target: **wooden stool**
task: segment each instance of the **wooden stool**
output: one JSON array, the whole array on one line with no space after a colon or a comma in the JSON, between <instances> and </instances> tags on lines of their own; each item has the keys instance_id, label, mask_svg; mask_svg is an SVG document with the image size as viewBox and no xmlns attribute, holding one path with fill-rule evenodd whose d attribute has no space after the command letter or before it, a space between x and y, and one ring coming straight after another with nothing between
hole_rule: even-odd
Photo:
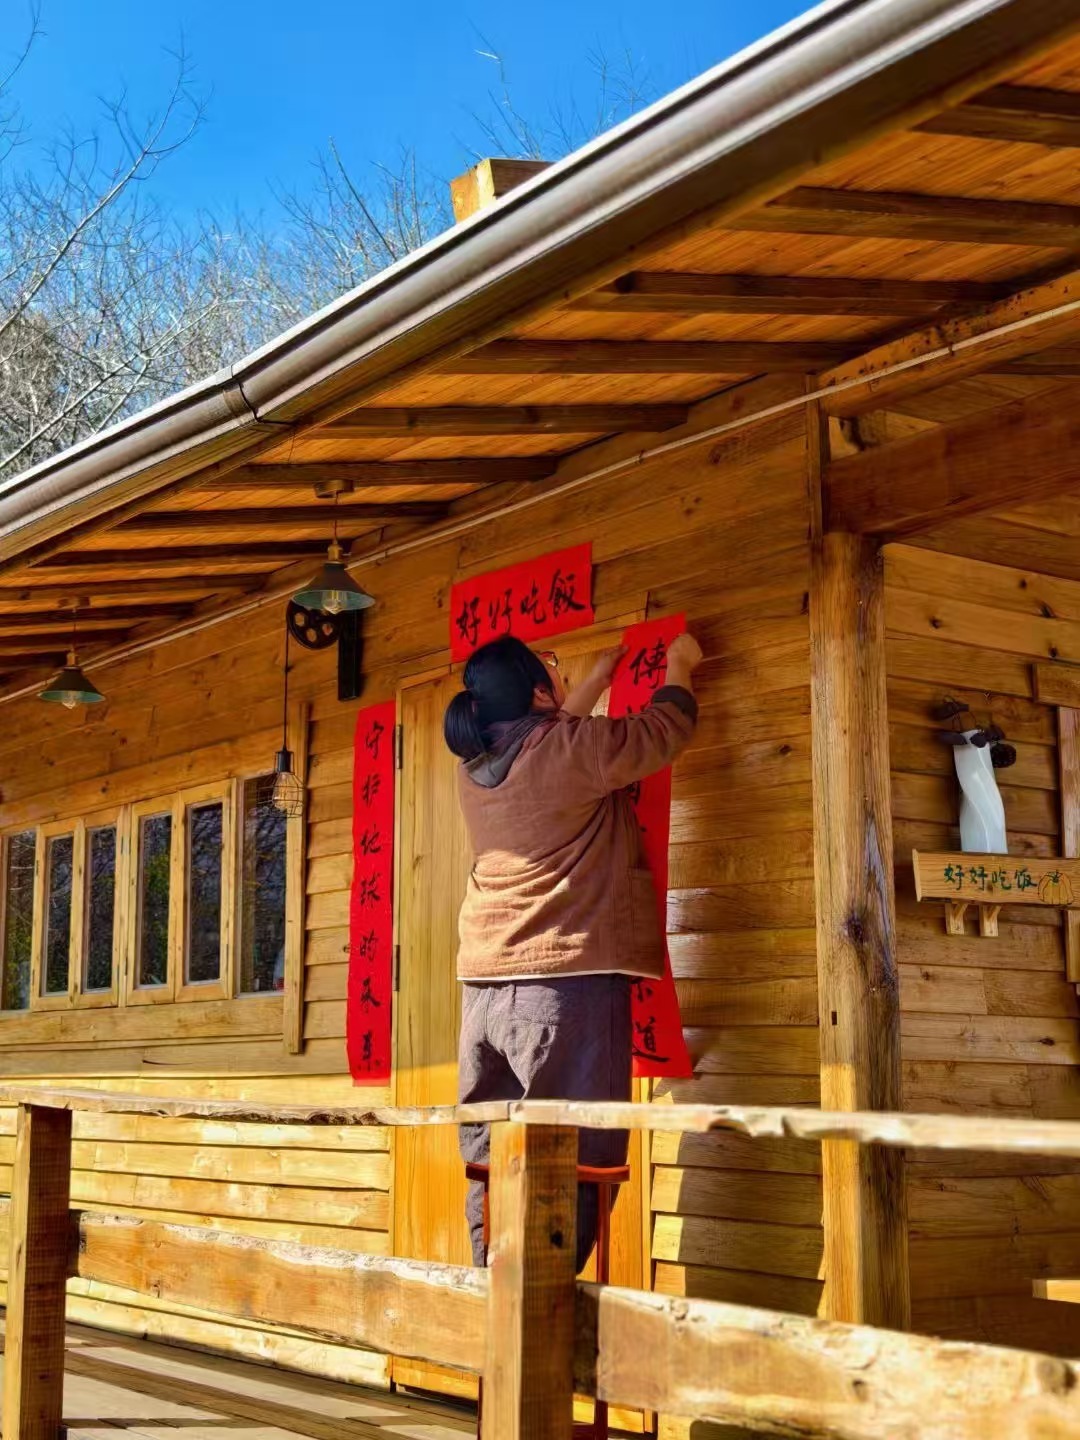
<instances>
[{"instance_id":1,"label":"wooden stool","mask_svg":"<svg viewBox=\"0 0 1080 1440\"><path fill-rule=\"evenodd\" d=\"M578 1184L596 1184L598 1191L598 1205L596 1251L596 1283L604 1285L610 1282L610 1224L614 1190L620 1185L630 1181L630 1167L595 1167L579 1165L577 1171ZM594 1403L594 1417L591 1425L574 1425L575 1440L608 1440L608 1407L606 1401L598 1399ZM489 1199L489 1167L486 1163L466 1163L467 1180L481 1182L484 1186L483 1233L485 1256L488 1248L490 1228ZM478 1435L482 1414L483 1382L481 1377L478 1388Z\"/></svg>"}]
</instances>

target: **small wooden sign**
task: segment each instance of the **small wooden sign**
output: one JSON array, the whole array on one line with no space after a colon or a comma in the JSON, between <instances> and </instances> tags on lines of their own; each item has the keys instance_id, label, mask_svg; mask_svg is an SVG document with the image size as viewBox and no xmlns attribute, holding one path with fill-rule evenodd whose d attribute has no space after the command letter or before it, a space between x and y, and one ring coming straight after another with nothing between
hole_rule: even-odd
<instances>
[{"instance_id":1,"label":"small wooden sign","mask_svg":"<svg viewBox=\"0 0 1080 1440\"><path fill-rule=\"evenodd\" d=\"M941 853L922 853L912 851L916 892L918 900L942 900L956 904L1003 905L1038 905L1062 908L1080 908L1080 859L1034 858L987 854Z\"/></svg>"}]
</instances>

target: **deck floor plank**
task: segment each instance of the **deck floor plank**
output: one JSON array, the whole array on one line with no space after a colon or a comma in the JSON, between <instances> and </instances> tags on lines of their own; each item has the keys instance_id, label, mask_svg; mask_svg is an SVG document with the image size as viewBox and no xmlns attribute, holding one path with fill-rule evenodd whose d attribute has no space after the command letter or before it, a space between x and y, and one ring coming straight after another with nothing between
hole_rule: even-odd
<instances>
[{"instance_id":1,"label":"deck floor plank","mask_svg":"<svg viewBox=\"0 0 1080 1440\"><path fill-rule=\"evenodd\" d=\"M72 1326L68 1329L64 1405L68 1440L214 1440L459 1440L462 1434L475 1434L475 1421L468 1414L420 1397L393 1395L152 1342Z\"/></svg>"}]
</instances>

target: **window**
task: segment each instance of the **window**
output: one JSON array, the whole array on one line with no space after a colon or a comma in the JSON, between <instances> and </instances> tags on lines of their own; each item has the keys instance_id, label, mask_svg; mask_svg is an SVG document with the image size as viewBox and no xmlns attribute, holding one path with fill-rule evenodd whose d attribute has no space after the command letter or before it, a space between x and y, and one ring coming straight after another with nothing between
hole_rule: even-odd
<instances>
[{"instance_id":1,"label":"window","mask_svg":"<svg viewBox=\"0 0 1080 1440\"><path fill-rule=\"evenodd\" d=\"M265 804L272 777L265 776L196 787L117 809L0 834L0 1007L6 1013L86 1007L153 1005L273 994L285 990L287 936L302 936L302 927L286 930L287 898L295 893L286 880L302 861L304 820L291 821Z\"/></svg>"},{"instance_id":2,"label":"window","mask_svg":"<svg viewBox=\"0 0 1080 1440\"><path fill-rule=\"evenodd\" d=\"M74 873L75 837L73 832L46 837L45 845L45 897L41 975L41 995L46 998L67 996L69 985L69 960L71 948L71 928Z\"/></svg>"},{"instance_id":3,"label":"window","mask_svg":"<svg viewBox=\"0 0 1080 1440\"><path fill-rule=\"evenodd\" d=\"M7 1011L27 1010L30 1006L35 876L37 836L33 829L8 835L0 846L3 869L3 907L0 913L2 944L0 951L0 1009Z\"/></svg>"},{"instance_id":4,"label":"window","mask_svg":"<svg viewBox=\"0 0 1080 1440\"><path fill-rule=\"evenodd\" d=\"M242 836L239 931L238 993L245 994L281 990L284 986L286 887L287 821L283 814L259 804L271 779L266 778L244 782L241 788Z\"/></svg>"},{"instance_id":5,"label":"window","mask_svg":"<svg viewBox=\"0 0 1080 1440\"><path fill-rule=\"evenodd\" d=\"M137 858L136 862L137 912L135 947L135 989L140 990L163 990L168 984L171 899L173 816L170 811L137 815Z\"/></svg>"},{"instance_id":6,"label":"window","mask_svg":"<svg viewBox=\"0 0 1080 1440\"><path fill-rule=\"evenodd\" d=\"M85 890L83 926L81 994L89 1000L112 999L116 975L118 836L116 824L89 825L86 831Z\"/></svg>"}]
</instances>

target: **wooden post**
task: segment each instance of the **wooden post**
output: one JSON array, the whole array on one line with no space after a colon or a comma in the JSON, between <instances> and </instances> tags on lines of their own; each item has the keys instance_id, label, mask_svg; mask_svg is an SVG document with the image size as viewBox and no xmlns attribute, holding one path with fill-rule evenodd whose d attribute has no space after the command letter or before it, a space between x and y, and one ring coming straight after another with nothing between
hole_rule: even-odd
<instances>
[{"instance_id":1,"label":"wooden post","mask_svg":"<svg viewBox=\"0 0 1080 1440\"><path fill-rule=\"evenodd\" d=\"M883 565L874 541L842 533L825 533L814 546L810 607L815 871L822 1108L833 1110L901 1110L899 995L895 940L894 883L884 638ZM841 1141L823 1143L825 1314L831 1319L903 1329L911 1322L903 1152Z\"/></svg>"},{"instance_id":2,"label":"wooden post","mask_svg":"<svg viewBox=\"0 0 1080 1440\"><path fill-rule=\"evenodd\" d=\"M577 1132L571 1128L504 1123L493 1127L490 1184L491 1228L490 1236L491 1276L482 1418L483 1440L571 1440L573 1425L573 1376L576 1266Z\"/></svg>"},{"instance_id":3,"label":"wooden post","mask_svg":"<svg viewBox=\"0 0 1080 1440\"><path fill-rule=\"evenodd\" d=\"M11 1221L3 1385L2 1433L5 1440L55 1440L62 1433L65 1315L65 1287L71 1264L71 1233L69 1218L72 1112L20 1104L10 1212Z\"/></svg>"}]
</instances>

